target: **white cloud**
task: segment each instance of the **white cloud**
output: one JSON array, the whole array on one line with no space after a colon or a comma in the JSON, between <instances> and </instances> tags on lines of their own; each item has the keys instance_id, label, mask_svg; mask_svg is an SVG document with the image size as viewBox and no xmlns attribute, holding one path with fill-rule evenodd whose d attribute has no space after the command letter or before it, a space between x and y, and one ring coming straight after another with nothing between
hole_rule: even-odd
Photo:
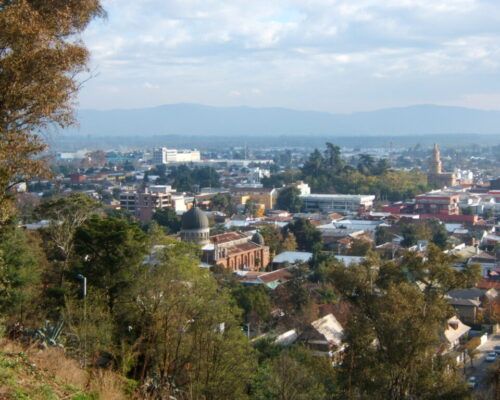
<instances>
[{"instance_id":1,"label":"white cloud","mask_svg":"<svg viewBox=\"0 0 500 400\"><path fill-rule=\"evenodd\" d=\"M93 104L92 92L98 84L135 87L134 100L167 102L192 100L213 103L225 103L229 99L267 104L301 106L304 97L316 89L317 97L303 107L310 108L321 107L348 83L351 89L344 100L353 104L371 101L376 109L379 84L394 86L393 92L396 97L400 85L421 91L423 79L433 83L426 96L431 99L440 82L450 82L446 96L472 92L465 83L472 78L480 86L492 85L492 74L497 82L500 69L500 10L494 0L325 0L168 0L104 0L110 20L95 22L84 36L92 52L93 67L98 70L99 76L85 91L82 100ZM163 97L151 97L151 90L161 86ZM113 102L114 97L100 97L99 101ZM456 87L450 90L452 79Z\"/></svg>"}]
</instances>

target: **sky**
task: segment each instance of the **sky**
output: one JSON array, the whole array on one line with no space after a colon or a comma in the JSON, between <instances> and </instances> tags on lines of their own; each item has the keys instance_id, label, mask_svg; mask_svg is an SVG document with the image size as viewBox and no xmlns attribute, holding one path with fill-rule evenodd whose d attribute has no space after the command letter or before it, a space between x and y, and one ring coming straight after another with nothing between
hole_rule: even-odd
<instances>
[{"instance_id":1,"label":"sky","mask_svg":"<svg viewBox=\"0 0 500 400\"><path fill-rule=\"evenodd\" d=\"M344 113L418 104L443 104L485 109L500 109L500 0L102 0L108 15L107 19L94 21L82 37L91 52L90 79L85 84L79 96L79 107L96 109L137 108L173 103L197 103L218 106L282 107Z\"/></svg>"}]
</instances>

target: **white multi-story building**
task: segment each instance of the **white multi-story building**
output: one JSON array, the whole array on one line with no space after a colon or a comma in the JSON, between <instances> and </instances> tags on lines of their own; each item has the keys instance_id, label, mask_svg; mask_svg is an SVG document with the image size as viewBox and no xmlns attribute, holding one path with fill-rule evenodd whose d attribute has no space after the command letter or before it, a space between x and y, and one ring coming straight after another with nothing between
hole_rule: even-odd
<instances>
[{"instance_id":1,"label":"white multi-story building","mask_svg":"<svg viewBox=\"0 0 500 400\"><path fill-rule=\"evenodd\" d=\"M310 194L301 196L304 204L304 208L305 212L321 212L330 213L335 212L345 214L355 214L355 213L368 211L373 207L373 203L375 199L375 195L357 195L335 194Z\"/></svg>"},{"instance_id":2,"label":"white multi-story building","mask_svg":"<svg viewBox=\"0 0 500 400\"><path fill-rule=\"evenodd\" d=\"M152 160L154 165L159 165L161 164L174 163L197 162L201 160L201 156L199 150L180 150L161 147L153 150L153 156Z\"/></svg>"}]
</instances>

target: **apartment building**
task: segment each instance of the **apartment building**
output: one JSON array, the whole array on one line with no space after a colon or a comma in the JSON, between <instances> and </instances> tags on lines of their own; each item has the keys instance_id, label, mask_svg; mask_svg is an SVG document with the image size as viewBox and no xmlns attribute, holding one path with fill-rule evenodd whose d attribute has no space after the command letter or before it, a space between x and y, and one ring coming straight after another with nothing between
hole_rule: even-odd
<instances>
[{"instance_id":1,"label":"apartment building","mask_svg":"<svg viewBox=\"0 0 500 400\"><path fill-rule=\"evenodd\" d=\"M120 208L128 211L137 217L142 222L146 222L150 221L155 211L161 209L172 207L172 201L171 188L168 186L161 186L157 185L146 189L142 192L134 191L123 191L120 195Z\"/></svg>"}]
</instances>

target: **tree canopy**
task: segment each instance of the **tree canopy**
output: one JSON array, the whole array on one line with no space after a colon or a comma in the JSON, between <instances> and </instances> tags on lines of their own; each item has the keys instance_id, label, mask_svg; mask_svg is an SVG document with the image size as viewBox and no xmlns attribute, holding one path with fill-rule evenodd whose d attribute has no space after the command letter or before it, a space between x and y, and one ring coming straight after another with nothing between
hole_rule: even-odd
<instances>
[{"instance_id":1,"label":"tree canopy","mask_svg":"<svg viewBox=\"0 0 500 400\"><path fill-rule=\"evenodd\" d=\"M14 211L12 203L11 190L17 184L31 178L48 172L43 159L36 157L44 150L45 145L39 134L40 130L56 125L63 127L74 122L73 108L75 95L80 85L77 75L85 70L89 55L78 36L83 31L93 18L105 15L98 0L61 1L57 0L1 0L0 5L0 223L4 223Z\"/></svg>"}]
</instances>

